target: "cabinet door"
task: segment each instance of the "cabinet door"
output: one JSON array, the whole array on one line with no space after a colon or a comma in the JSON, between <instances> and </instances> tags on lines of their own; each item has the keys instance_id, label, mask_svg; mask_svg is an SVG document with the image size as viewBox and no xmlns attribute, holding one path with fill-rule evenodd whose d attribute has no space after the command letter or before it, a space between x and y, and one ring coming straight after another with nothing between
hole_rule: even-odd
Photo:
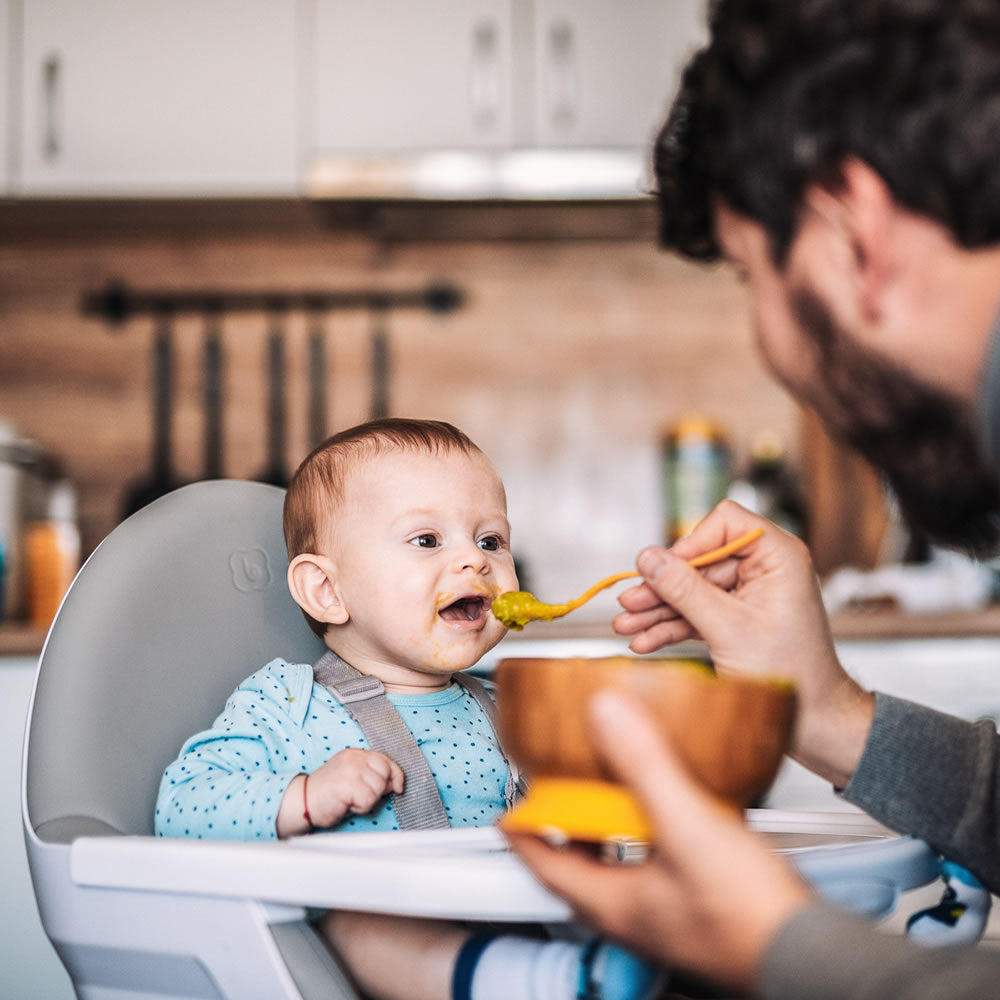
<instances>
[{"instance_id":1,"label":"cabinet door","mask_svg":"<svg viewBox=\"0 0 1000 1000\"><path fill-rule=\"evenodd\" d=\"M248 0L23 0L21 191L28 195L150 196L291 194L297 189L296 120L296 7L294 3Z\"/></svg>"},{"instance_id":2,"label":"cabinet door","mask_svg":"<svg viewBox=\"0 0 1000 1000\"><path fill-rule=\"evenodd\" d=\"M535 104L534 110L535 142L543 146L647 147L666 113L684 63L704 35L706 0L534 0Z\"/></svg>"},{"instance_id":3,"label":"cabinet door","mask_svg":"<svg viewBox=\"0 0 1000 1000\"><path fill-rule=\"evenodd\" d=\"M492 148L509 145L511 133L510 64L511 13L509 0L317 0L311 70L313 107L308 145L315 151L357 151Z\"/></svg>"}]
</instances>

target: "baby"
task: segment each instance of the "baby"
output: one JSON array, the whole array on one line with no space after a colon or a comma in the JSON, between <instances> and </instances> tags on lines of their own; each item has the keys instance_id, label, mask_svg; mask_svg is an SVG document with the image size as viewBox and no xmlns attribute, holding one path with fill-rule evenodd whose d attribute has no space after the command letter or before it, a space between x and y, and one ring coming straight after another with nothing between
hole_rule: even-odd
<instances>
[{"instance_id":1,"label":"baby","mask_svg":"<svg viewBox=\"0 0 1000 1000\"><path fill-rule=\"evenodd\" d=\"M503 485L486 456L456 427L437 421L385 419L361 425L333 436L304 460L289 486L283 511L290 593L329 650L316 665L273 660L238 686L211 730L191 737L162 777L155 817L157 835L253 839L283 838L319 829L345 831L491 825L516 794L516 779L492 728L492 702L483 685L461 674L501 640L506 630L489 609L496 594L517 588ZM319 926L366 994L391 1000L577 997L639 998L651 995L660 982L657 972L610 943L579 943L472 932L459 924L330 911ZM362 690L371 698L343 700Z\"/></svg>"}]
</instances>

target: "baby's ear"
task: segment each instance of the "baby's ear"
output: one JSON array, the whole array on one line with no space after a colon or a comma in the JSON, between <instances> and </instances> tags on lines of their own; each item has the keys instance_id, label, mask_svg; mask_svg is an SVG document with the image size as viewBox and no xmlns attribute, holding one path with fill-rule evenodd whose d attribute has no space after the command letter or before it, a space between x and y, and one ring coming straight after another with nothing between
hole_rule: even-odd
<instances>
[{"instance_id":1,"label":"baby's ear","mask_svg":"<svg viewBox=\"0 0 1000 1000\"><path fill-rule=\"evenodd\" d=\"M314 619L331 624L342 624L348 621L350 616L342 600L336 581L337 577L335 567L330 559L319 554L303 553L291 560L287 575L288 585L291 595L297 604Z\"/></svg>"}]
</instances>

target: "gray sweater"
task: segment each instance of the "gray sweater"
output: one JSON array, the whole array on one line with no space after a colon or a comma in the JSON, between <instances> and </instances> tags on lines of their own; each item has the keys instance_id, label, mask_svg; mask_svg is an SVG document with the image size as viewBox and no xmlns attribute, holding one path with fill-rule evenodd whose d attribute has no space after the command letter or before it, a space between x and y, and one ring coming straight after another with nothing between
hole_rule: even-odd
<instances>
[{"instance_id":1,"label":"gray sweater","mask_svg":"<svg viewBox=\"0 0 1000 1000\"><path fill-rule=\"evenodd\" d=\"M891 828L922 837L948 857L970 869L993 892L1000 890L1000 739L991 720L970 723L900 699L878 694L873 725L860 764L842 795ZM878 932L870 922L819 903L796 915L782 928L766 954L758 993L766 1000L986 1000L1000 997L1000 951L963 948L924 948L905 939Z\"/></svg>"}]
</instances>

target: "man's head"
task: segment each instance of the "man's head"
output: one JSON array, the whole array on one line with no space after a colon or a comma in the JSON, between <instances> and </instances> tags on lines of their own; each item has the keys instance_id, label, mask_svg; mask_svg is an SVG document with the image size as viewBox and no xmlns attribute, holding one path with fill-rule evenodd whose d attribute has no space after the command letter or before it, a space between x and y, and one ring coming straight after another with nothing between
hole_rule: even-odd
<instances>
[{"instance_id":1,"label":"man's head","mask_svg":"<svg viewBox=\"0 0 1000 1000\"><path fill-rule=\"evenodd\" d=\"M676 103L656 145L662 244L697 260L730 259L748 278L758 341L771 370L796 396L814 407L834 434L857 448L885 472L910 518L943 542L981 550L997 542L1000 499L995 472L983 461L974 419L978 375L1000 289L1000 55L1000 5L988 0L856 0L720 0L712 7L712 42L689 65Z\"/></svg>"},{"instance_id":2,"label":"man's head","mask_svg":"<svg viewBox=\"0 0 1000 1000\"><path fill-rule=\"evenodd\" d=\"M312 629L355 666L388 682L409 683L413 671L429 675L449 673L472 665L504 635L504 628L490 613L491 600L500 592L516 588L503 485L489 461L464 433L446 422L384 418L336 434L304 460L292 480L285 500L284 527L289 559L289 587Z\"/></svg>"}]
</instances>

